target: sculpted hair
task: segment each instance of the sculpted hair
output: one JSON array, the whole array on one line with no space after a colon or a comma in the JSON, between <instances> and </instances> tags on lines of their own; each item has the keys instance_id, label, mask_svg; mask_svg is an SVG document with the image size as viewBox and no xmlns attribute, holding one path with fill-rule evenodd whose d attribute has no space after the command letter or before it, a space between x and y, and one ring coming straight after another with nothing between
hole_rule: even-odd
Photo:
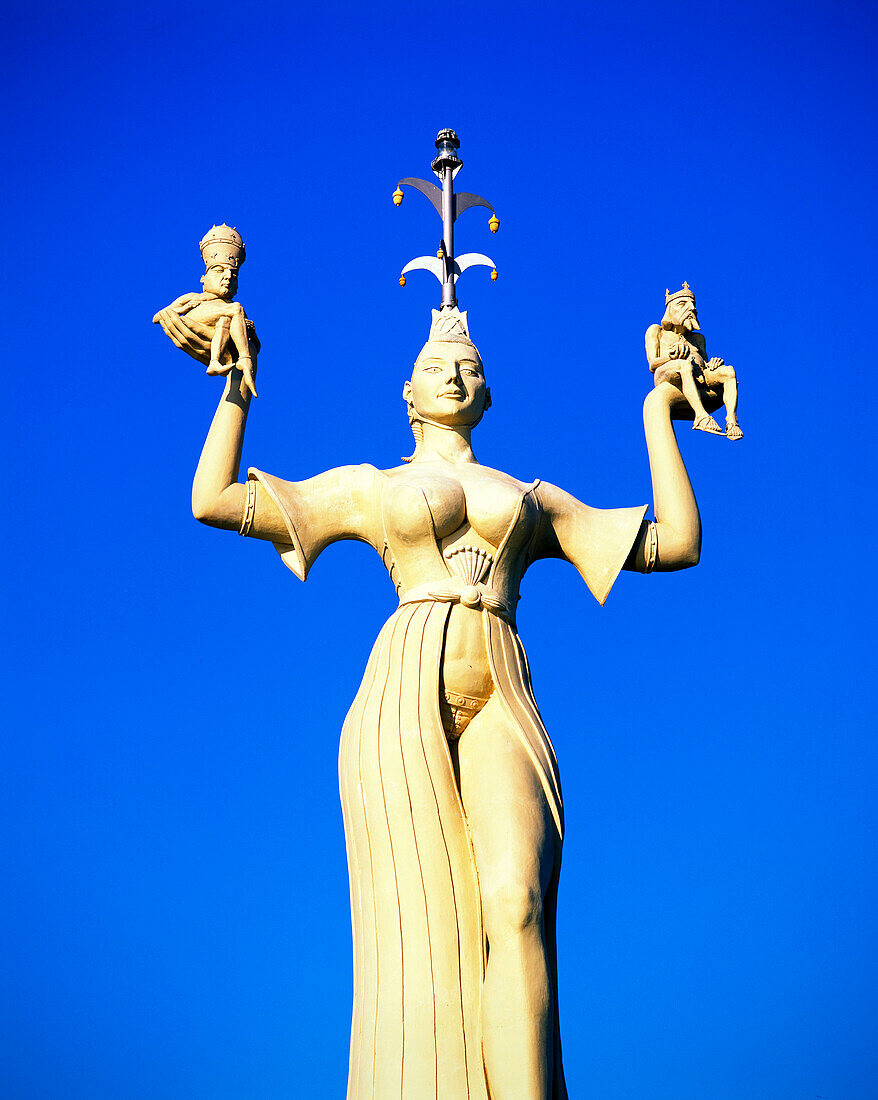
<instances>
[{"instance_id":1,"label":"sculpted hair","mask_svg":"<svg viewBox=\"0 0 878 1100\"><path fill-rule=\"evenodd\" d=\"M413 403L410 400L407 405L409 422L415 441L415 449L411 456L406 457L402 457L402 461L409 464L414 458L423 440L423 427L414 409Z\"/></svg>"}]
</instances>

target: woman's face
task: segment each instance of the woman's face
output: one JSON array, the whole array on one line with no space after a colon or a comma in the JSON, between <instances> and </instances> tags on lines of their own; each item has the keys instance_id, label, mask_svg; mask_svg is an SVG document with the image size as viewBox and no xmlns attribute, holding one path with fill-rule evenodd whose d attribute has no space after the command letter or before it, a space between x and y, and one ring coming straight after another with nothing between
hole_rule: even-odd
<instances>
[{"instance_id":1,"label":"woman's face","mask_svg":"<svg viewBox=\"0 0 878 1100\"><path fill-rule=\"evenodd\" d=\"M469 344L431 341L422 350L415 364L411 380L405 384L403 395L406 401L411 401L416 412L428 419L451 426L470 426L480 419L486 407L488 393L481 361L475 348Z\"/></svg>"}]
</instances>

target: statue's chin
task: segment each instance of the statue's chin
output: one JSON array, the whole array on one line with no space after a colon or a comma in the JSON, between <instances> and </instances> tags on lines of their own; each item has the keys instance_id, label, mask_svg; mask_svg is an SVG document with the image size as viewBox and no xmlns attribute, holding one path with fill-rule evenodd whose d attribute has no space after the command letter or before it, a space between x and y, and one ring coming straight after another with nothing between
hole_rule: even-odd
<instances>
[{"instance_id":1,"label":"statue's chin","mask_svg":"<svg viewBox=\"0 0 878 1100\"><path fill-rule=\"evenodd\" d=\"M445 428L464 428L473 426L479 419L471 406L464 408L457 405L452 408L439 408L428 411L420 410L415 405L415 414L425 423L432 423Z\"/></svg>"}]
</instances>

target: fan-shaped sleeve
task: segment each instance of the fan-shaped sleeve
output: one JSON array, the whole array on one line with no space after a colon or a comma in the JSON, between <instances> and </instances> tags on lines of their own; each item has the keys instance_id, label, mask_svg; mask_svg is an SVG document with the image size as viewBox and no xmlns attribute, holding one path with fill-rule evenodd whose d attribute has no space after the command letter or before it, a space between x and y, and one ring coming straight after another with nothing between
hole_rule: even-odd
<instances>
[{"instance_id":1,"label":"fan-shaped sleeve","mask_svg":"<svg viewBox=\"0 0 878 1100\"><path fill-rule=\"evenodd\" d=\"M576 567L595 598L603 605L640 532L648 505L627 508L599 509L583 504L567 492L542 481L538 489L542 513L540 530L534 547L533 558L555 557L569 561Z\"/></svg>"},{"instance_id":2,"label":"fan-shaped sleeve","mask_svg":"<svg viewBox=\"0 0 878 1100\"><path fill-rule=\"evenodd\" d=\"M305 580L313 563L324 548L334 542L346 539L366 542L380 552L381 536L380 501L380 474L371 465L352 465L334 469L301 482L286 481L251 467L247 474L271 499L283 518L289 539L274 542L275 548L288 568L301 580Z\"/></svg>"}]
</instances>

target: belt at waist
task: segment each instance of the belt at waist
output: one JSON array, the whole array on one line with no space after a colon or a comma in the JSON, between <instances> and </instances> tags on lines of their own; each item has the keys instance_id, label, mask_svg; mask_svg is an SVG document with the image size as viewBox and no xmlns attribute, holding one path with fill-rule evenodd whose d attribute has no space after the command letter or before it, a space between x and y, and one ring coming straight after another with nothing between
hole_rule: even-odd
<instances>
[{"instance_id":1,"label":"belt at waist","mask_svg":"<svg viewBox=\"0 0 878 1100\"><path fill-rule=\"evenodd\" d=\"M506 604L494 590L483 584L473 585L456 584L453 580L443 581L420 585L406 592L400 599L400 606L425 601L456 603L475 609L483 609L506 620L510 625L514 625L513 616Z\"/></svg>"}]
</instances>

